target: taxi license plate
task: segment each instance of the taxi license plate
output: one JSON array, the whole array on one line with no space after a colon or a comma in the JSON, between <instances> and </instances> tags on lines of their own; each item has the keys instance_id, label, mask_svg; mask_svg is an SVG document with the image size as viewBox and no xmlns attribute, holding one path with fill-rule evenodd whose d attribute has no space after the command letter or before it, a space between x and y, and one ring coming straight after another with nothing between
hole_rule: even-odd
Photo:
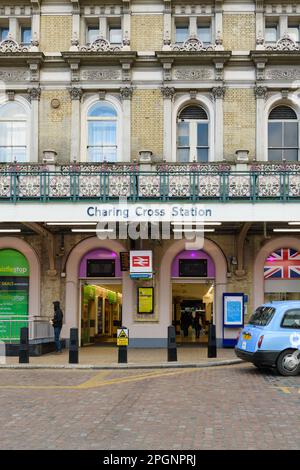
<instances>
[{"instance_id":1,"label":"taxi license plate","mask_svg":"<svg viewBox=\"0 0 300 470\"><path fill-rule=\"evenodd\" d=\"M252 339L251 338L251 334L248 333L244 333L243 335L243 339L248 340Z\"/></svg>"}]
</instances>

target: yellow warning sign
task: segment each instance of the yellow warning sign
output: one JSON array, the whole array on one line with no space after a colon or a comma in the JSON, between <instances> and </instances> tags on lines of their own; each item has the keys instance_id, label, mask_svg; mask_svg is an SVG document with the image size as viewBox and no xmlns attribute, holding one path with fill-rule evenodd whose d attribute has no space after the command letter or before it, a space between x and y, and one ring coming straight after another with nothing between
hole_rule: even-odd
<instances>
[{"instance_id":1,"label":"yellow warning sign","mask_svg":"<svg viewBox=\"0 0 300 470\"><path fill-rule=\"evenodd\" d=\"M129 335L128 330L128 329L123 328L117 330L117 346L128 346Z\"/></svg>"}]
</instances>

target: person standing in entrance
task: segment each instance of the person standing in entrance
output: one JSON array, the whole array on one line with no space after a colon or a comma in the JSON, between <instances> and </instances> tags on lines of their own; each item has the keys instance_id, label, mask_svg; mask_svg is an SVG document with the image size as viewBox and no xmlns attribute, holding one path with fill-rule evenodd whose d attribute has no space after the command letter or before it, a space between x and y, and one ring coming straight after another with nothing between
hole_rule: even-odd
<instances>
[{"instance_id":1,"label":"person standing in entrance","mask_svg":"<svg viewBox=\"0 0 300 470\"><path fill-rule=\"evenodd\" d=\"M55 342L56 352L58 353L62 353L62 348L60 340L60 335L62 327L63 317L63 313L60 307L60 303L59 301L55 301L53 302L54 308L54 316L52 320L52 324L54 329Z\"/></svg>"}]
</instances>

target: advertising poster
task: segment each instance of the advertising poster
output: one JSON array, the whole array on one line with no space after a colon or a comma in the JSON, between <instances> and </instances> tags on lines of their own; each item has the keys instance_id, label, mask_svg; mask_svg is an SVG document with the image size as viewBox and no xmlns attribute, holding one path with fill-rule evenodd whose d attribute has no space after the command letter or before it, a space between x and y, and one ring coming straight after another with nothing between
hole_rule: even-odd
<instances>
[{"instance_id":1,"label":"advertising poster","mask_svg":"<svg viewBox=\"0 0 300 470\"><path fill-rule=\"evenodd\" d=\"M153 295L153 287L139 287L138 290L138 313L142 314L149 313L153 313L154 308Z\"/></svg>"},{"instance_id":2,"label":"advertising poster","mask_svg":"<svg viewBox=\"0 0 300 470\"><path fill-rule=\"evenodd\" d=\"M0 250L0 340L4 341L15 340L19 340L21 328L27 326L29 287L29 266L25 257L19 251L7 249L5 250Z\"/></svg>"}]
</instances>

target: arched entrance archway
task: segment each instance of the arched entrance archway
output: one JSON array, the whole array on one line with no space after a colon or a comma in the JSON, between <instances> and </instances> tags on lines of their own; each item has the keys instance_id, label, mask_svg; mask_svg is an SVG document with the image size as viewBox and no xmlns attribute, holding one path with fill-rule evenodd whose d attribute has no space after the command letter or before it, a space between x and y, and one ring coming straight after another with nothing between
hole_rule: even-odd
<instances>
[{"instance_id":1,"label":"arched entrance archway","mask_svg":"<svg viewBox=\"0 0 300 470\"><path fill-rule=\"evenodd\" d=\"M173 260L178 254L186 249L186 240L180 240L173 243L167 250L162 257L159 274L159 303L160 325L160 330L164 333L162 337L165 337L167 331L167 327L172 323L172 285L171 268ZM203 250L212 260L215 266L215 311L214 311L217 336L219 346L222 346L222 294L226 291L227 279L227 265L226 260L222 251L215 242L205 239L204 241Z\"/></svg>"},{"instance_id":2,"label":"arched entrance archway","mask_svg":"<svg viewBox=\"0 0 300 470\"><path fill-rule=\"evenodd\" d=\"M209 255L203 250L184 250L177 254L173 260L171 268L172 286L172 323L176 328L177 342L186 343L203 343L207 342L208 324L214 321L213 315L215 272L215 266L213 261Z\"/></svg>"},{"instance_id":3,"label":"arched entrance archway","mask_svg":"<svg viewBox=\"0 0 300 470\"><path fill-rule=\"evenodd\" d=\"M30 275L29 280L29 288L28 311L28 315L29 319L35 317L40 317L40 263L37 255L33 248L27 243L23 240L15 237L0 237L0 249L13 249L18 251L24 255L28 262Z\"/></svg>"},{"instance_id":4,"label":"arched entrance archway","mask_svg":"<svg viewBox=\"0 0 300 470\"><path fill-rule=\"evenodd\" d=\"M257 255L254 264L254 273L253 290L254 308L258 307L260 304L264 303L265 285L264 274L264 270L265 262L272 252L284 248L288 248L300 251L300 240L296 238L292 237L279 237L268 242L263 246Z\"/></svg>"},{"instance_id":5,"label":"arched entrance archway","mask_svg":"<svg viewBox=\"0 0 300 470\"><path fill-rule=\"evenodd\" d=\"M119 254L122 251L126 251L126 249L120 242L113 240L100 240L96 237L90 237L78 243L72 250L69 255L66 265L66 284L65 307L65 323L63 329L63 335L65 338L69 338L70 328L75 327L79 328L80 300L80 278L79 273L80 263L86 254L94 250L98 250L102 249ZM123 273L122 280L122 289L125 294L126 291L126 302L123 303L123 323L129 326L129 323L132 316L132 298L133 294L132 289L132 282L127 273Z\"/></svg>"}]
</instances>

